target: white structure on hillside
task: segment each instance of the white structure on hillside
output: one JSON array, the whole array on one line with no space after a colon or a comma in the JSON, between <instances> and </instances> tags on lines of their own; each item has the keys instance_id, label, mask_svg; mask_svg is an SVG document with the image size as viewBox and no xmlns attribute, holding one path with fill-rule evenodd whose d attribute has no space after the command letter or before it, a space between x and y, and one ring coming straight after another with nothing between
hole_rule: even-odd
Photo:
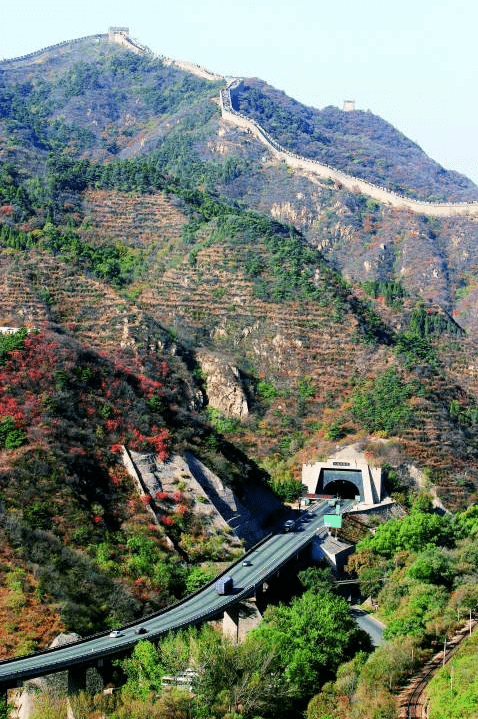
<instances>
[{"instance_id":1,"label":"white structure on hillside","mask_svg":"<svg viewBox=\"0 0 478 719\"><path fill-rule=\"evenodd\" d=\"M346 447L325 461L312 464L304 464L302 468L302 484L307 487L307 493L311 495L321 495L326 494L337 495L347 498L357 498L361 505L370 506L378 504L382 501L382 468L369 465L364 454L358 451L353 447Z\"/></svg>"}]
</instances>

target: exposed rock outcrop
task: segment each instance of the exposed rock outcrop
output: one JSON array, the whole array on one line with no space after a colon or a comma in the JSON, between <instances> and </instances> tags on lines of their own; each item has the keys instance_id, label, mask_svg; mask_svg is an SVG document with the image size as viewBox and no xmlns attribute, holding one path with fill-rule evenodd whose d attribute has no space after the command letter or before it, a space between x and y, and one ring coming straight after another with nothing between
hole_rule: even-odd
<instances>
[{"instance_id":1,"label":"exposed rock outcrop","mask_svg":"<svg viewBox=\"0 0 478 719\"><path fill-rule=\"evenodd\" d=\"M247 416L249 412L247 399L241 379L240 371L225 359L201 349L196 356L201 368L205 381L209 405L228 417L236 417L241 419Z\"/></svg>"}]
</instances>

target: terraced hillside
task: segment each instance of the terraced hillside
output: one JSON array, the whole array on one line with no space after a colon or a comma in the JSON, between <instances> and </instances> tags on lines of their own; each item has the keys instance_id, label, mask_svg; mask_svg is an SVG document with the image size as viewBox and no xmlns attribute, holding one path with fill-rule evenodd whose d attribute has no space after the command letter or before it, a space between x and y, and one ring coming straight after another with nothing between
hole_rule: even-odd
<instances>
[{"instance_id":1,"label":"terraced hillside","mask_svg":"<svg viewBox=\"0 0 478 719\"><path fill-rule=\"evenodd\" d=\"M200 512L180 473L150 501L158 511L154 524L117 458L120 444L157 453L160 461L189 452L211 469L247 504L257 486L284 499L296 498L302 463L315 461L351 444L365 452L370 462L386 466L387 489L404 503L419 483L432 489L449 509L466 506L478 499L478 352L476 220L472 218L433 218L382 205L370 198L281 162L252 134L222 119L218 103L221 82L145 55L133 54L100 36L0 66L0 326L33 328L13 351L0 352L0 501L6 510L0 517L3 639L7 653L26 651L41 642L35 621L52 633L64 627L86 632L162 607L201 583L238 548L227 532L216 533ZM352 143L363 169L370 164L349 132L340 149L341 112L326 111L335 152L346 156ZM296 122L306 111L271 91L267 106L272 126L278 116ZM474 189L436 171L443 197L464 197ZM430 198L438 189L428 181L434 167L426 162L416 189ZM374 118L371 133L384 129L379 146L391 152L389 139L398 137ZM229 394L240 399L240 411L229 401ZM75 581L80 566L86 585ZM419 167L420 152L414 150L413 161ZM401 138L402 154L410 144ZM265 524L278 518L266 513Z\"/></svg>"},{"instance_id":2,"label":"terraced hillside","mask_svg":"<svg viewBox=\"0 0 478 719\"><path fill-rule=\"evenodd\" d=\"M476 242L476 219L432 221L432 227L423 227L423 220L390 209L302 172L282 167L254 136L220 120L218 104L221 81L204 79L163 59L131 52L101 36L94 36L26 59L1 63L2 110L0 114L1 160L19 164L27 173L44 172L49 152L104 161L150 155L159 170L179 177L182 183L213 190L300 227L306 234L344 274L358 281L369 279L401 280L406 286L443 305L450 312L455 311L470 333L477 331L473 306L477 282L473 260ZM461 200L476 198L476 189L466 178L444 171L387 123L369 113L346 113L331 107L321 111L306 108L260 81L247 80L244 89L234 98L240 109L259 121L282 143L288 147L288 133L296 129L292 149L312 158L318 142L323 161L341 167L336 157L348 158L345 170L404 193L403 178L424 199ZM113 165L110 183L118 184Z\"/></svg>"},{"instance_id":3,"label":"terraced hillside","mask_svg":"<svg viewBox=\"0 0 478 719\"><path fill-rule=\"evenodd\" d=\"M204 348L237 366L250 409L248 420L222 425L228 437L263 462L283 462L297 476L301 460L328 452L338 442L367 441L367 435L395 436L400 447L399 460L432 467L436 483L459 482L463 502L474 490L476 381L472 362L478 325L474 311L476 220L460 218L433 219L380 205L369 198L278 163L252 135L221 120L218 101L221 82L208 80L153 57L129 52L100 37L38 57L2 65L2 111L0 129L4 134L0 226L2 234L2 320L5 325L55 323L89 346L111 352L123 347L139 360L148 348L180 342L197 379L202 374L197 357ZM249 110L287 133L306 113L310 125L300 133L315 137L313 123L331 131L322 145L348 156L352 150L367 167L367 143L360 149L360 131L368 118L358 117L357 127L339 111L315 114L252 81L243 98ZM390 425L387 418L363 417L363 406L385 382L397 381L410 388L402 400L414 409ZM421 194L433 197L441 180L440 197L459 199L474 188L432 168L415 147L412 156ZM398 141L403 155L412 145L374 117L367 140L388 152ZM373 286L401 288L392 303L369 290ZM387 155L387 170L393 165L393 155ZM429 319L418 323L417 311ZM462 479L464 464L471 479Z\"/></svg>"},{"instance_id":4,"label":"terraced hillside","mask_svg":"<svg viewBox=\"0 0 478 719\"><path fill-rule=\"evenodd\" d=\"M473 496L477 468L475 442L476 375L468 360L475 346L439 307L417 308L417 298L404 295L398 303L370 297L364 289L349 287L295 231L263 218L236 210L231 216L194 219L184 198L163 193L145 195L97 190L84 192L77 232L90 247L120 246L124 255L134 251L140 259L136 276L120 291L84 273L78 265L39 249L27 253L11 250L3 257L5 278L11 265L24 280L23 292L40 299L36 316L32 310L29 320L34 324L47 320L61 325L87 345L113 353L123 347L140 359L144 351L170 344L173 336L187 346L192 358L203 347L237 365L249 398L250 415L243 423L234 421L227 426L228 437L263 463L283 461L299 477L301 461L330 452L337 444L363 441L381 462L388 457L404 466L408 461L426 469L448 505L466 503ZM393 427L391 445L367 439L367 431L355 409L357 394L367 394L392 367L410 389L413 416ZM408 341L406 331L423 316L428 320L430 334ZM4 324L18 323L19 296L12 295L11 310L5 312Z\"/></svg>"}]
</instances>

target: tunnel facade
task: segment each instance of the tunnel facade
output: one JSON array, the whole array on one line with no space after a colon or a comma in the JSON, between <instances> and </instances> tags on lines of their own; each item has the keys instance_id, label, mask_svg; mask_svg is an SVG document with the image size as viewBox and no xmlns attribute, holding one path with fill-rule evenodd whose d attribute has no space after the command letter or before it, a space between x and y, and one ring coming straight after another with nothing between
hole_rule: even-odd
<instances>
[{"instance_id":1,"label":"tunnel facade","mask_svg":"<svg viewBox=\"0 0 478 719\"><path fill-rule=\"evenodd\" d=\"M308 494L314 495L328 495L339 496L345 499L355 499L361 504L368 506L380 503L382 498L381 468L369 465L364 455L352 449L344 450L325 461L317 462L313 464L304 464L302 470L302 482L305 486Z\"/></svg>"}]
</instances>

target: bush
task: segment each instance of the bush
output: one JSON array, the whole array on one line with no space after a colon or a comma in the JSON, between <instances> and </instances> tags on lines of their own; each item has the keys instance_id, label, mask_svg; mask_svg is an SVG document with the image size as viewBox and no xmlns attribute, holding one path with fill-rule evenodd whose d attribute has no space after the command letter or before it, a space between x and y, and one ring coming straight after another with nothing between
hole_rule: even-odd
<instances>
[{"instance_id":1,"label":"bush","mask_svg":"<svg viewBox=\"0 0 478 719\"><path fill-rule=\"evenodd\" d=\"M408 403L416 388L415 383L405 383L398 374L395 367L390 367L385 373L376 378L371 387L355 393L353 397L352 415L369 433L382 431L388 434L396 433L411 425L413 418L413 413Z\"/></svg>"},{"instance_id":2,"label":"bush","mask_svg":"<svg viewBox=\"0 0 478 719\"><path fill-rule=\"evenodd\" d=\"M3 447L8 450L16 448L22 445L26 439L26 435L21 429L17 427L14 419L10 416L6 416L0 423L0 447Z\"/></svg>"}]
</instances>

